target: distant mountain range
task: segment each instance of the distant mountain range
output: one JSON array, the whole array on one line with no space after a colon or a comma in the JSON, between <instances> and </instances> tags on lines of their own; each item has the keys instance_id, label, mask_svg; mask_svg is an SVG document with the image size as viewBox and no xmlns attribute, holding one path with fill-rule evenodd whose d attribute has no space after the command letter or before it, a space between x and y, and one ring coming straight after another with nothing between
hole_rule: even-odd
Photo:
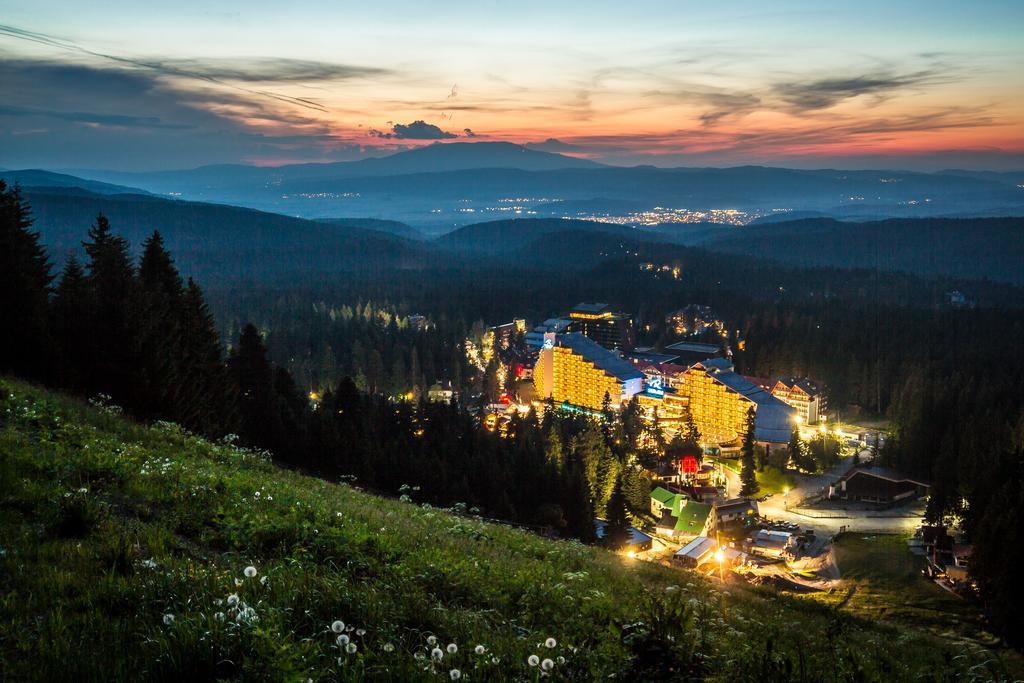
<instances>
[{"instance_id":1,"label":"distant mountain range","mask_svg":"<svg viewBox=\"0 0 1024 683\"><path fill-rule=\"evenodd\" d=\"M776 211L799 215L861 220L939 216L1008 216L1024 214L1024 174L949 170L937 173L882 171L803 170L750 166L730 168L695 168L615 167L504 142L439 143L382 157L350 162L287 165L272 168L237 165L207 166L191 170L133 173L90 170L75 172L94 181L195 200L219 202L309 218L360 217L399 221L436 234L482 220L524 215L587 218L610 216L621 219L659 207L675 210L735 209L755 216Z\"/></svg>"},{"instance_id":2,"label":"distant mountain range","mask_svg":"<svg viewBox=\"0 0 1024 683\"><path fill-rule=\"evenodd\" d=\"M772 221L740 227L709 223L668 223L638 226L560 218L485 221L463 226L434 240L403 222L361 218L337 218L316 221L232 206L126 193L130 188L41 171L6 171L0 178L22 183L44 241L57 261L78 250L97 212L106 213L115 229L137 247L155 229L159 229L185 272L213 282L282 277L316 277L323 274L394 269L429 269L481 259L496 264L571 267L575 258L590 262L622 249L627 243L659 243L692 246L723 253L738 254L799 266L866 268L973 279L985 278L1024 285L1024 218L907 219L847 222L819 216L787 221ZM36 188L27 182L40 182L46 185ZM579 171L605 173L606 169Z\"/></svg>"},{"instance_id":3,"label":"distant mountain range","mask_svg":"<svg viewBox=\"0 0 1024 683\"><path fill-rule=\"evenodd\" d=\"M10 185L16 184L27 187L79 188L97 194L150 194L146 191L138 188L91 180L71 175L36 169L27 169L23 170L0 170L0 179Z\"/></svg>"}]
</instances>

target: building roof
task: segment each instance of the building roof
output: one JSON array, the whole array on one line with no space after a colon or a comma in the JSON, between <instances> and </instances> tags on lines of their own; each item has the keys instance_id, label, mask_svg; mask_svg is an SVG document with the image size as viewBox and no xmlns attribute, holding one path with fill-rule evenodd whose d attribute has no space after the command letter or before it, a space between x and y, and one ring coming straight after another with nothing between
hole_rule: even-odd
<instances>
[{"instance_id":1,"label":"building roof","mask_svg":"<svg viewBox=\"0 0 1024 683\"><path fill-rule=\"evenodd\" d=\"M580 333L566 333L558 336L556 342L558 346L568 348L573 352L582 356L597 367L621 381L644 378L644 374L637 369L629 362L616 353L607 349Z\"/></svg>"},{"instance_id":2,"label":"building roof","mask_svg":"<svg viewBox=\"0 0 1024 683\"><path fill-rule=\"evenodd\" d=\"M651 492L650 497L665 506L671 506L677 494L673 493L662 487L656 487Z\"/></svg>"},{"instance_id":3,"label":"building roof","mask_svg":"<svg viewBox=\"0 0 1024 683\"><path fill-rule=\"evenodd\" d=\"M666 350L691 352L696 353L708 353L710 357L718 354L722 351L719 346L715 344L711 344L695 342L681 341L664 347Z\"/></svg>"},{"instance_id":4,"label":"building roof","mask_svg":"<svg viewBox=\"0 0 1024 683\"><path fill-rule=\"evenodd\" d=\"M757 507L756 503L750 499L744 498L735 498L723 502L716 505L715 508L718 513L724 512L730 512L736 509L743 509L750 508L756 511Z\"/></svg>"},{"instance_id":5,"label":"building roof","mask_svg":"<svg viewBox=\"0 0 1024 683\"><path fill-rule=\"evenodd\" d=\"M678 354L671 354L659 353L651 351L644 351L634 350L623 354L628 358L635 361L639 361L654 364L661 364L670 363L678 358Z\"/></svg>"},{"instance_id":6,"label":"building roof","mask_svg":"<svg viewBox=\"0 0 1024 683\"><path fill-rule=\"evenodd\" d=\"M816 383L807 378L784 377L779 378L775 386L782 385L788 390L799 389L810 397L814 397L822 392L820 386Z\"/></svg>"},{"instance_id":7,"label":"building roof","mask_svg":"<svg viewBox=\"0 0 1024 683\"><path fill-rule=\"evenodd\" d=\"M600 313L609 309L610 305L606 303L589 303L581 302L572 308L570 312L595 313Z\"/></svg>"},{"instance_id":8,"label":"building roof","mask_svg":"<svg viewBox=\"0 0 1024 683\"><path fill-rule=\"evenodd\" d=\"M717 543L714 539L700 535L674 553L676 557L687 557L698 561L716 549Z\"/></svg>"},{"instance_id":9,"label":"building roof","mask_svg":"<svg viewBox=\"0 0 1024 683\"><path fill-rule=\"evenodd\" d=\"M675 530L680 532L699 533L703 531L711 511L711 505L690 500L686 500L685 504L680 508L676 518Z\"/></svg>"},{"instance_id":10,"label":"building roof","mask_svg":"<svg viewBox=\"0 0 1024 683\"><path fill-rule=\"evenodd\" d=\"M895 470L878 466L854 466L840 477L839 482L846 481L858 474L862 474L877 478L883 479L897 483L908 482L927 487L931 484L921 480L901 473Z\"/></svg>"}]
</instances>

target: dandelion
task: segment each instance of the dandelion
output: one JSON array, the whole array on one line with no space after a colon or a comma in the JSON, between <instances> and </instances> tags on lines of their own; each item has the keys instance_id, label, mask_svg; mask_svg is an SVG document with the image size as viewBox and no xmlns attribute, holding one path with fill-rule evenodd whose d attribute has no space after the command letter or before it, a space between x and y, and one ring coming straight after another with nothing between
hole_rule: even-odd
<instances>
[{"instance_id":1,"label":"dandelion","mask_svg":"<svg viewBox=\"0 0 1024 683\"><path fill-rule=\"evenodd\" d=\"M394 650L394 645L390 643L385 643L382 648L384 652L389 653L393 652Z\"/></svg>"},{"instance_id":2,"label":"dandelion","mask_svg":"<svg viewBox=\"0 0 1024 683\"><path fill-rule=\"evenodd\" d=\"M240 587L242 584L243 583L241 579L235 578L234 581L236 587Z\"/></svg>"},{"instance_id":3,"label":"dandelion","mask_svg":"<svg viewBox=\"0 0 1024 683\"><path fill-rule=\"evenodd\" d=\"M550 671L554 666L554 662L549 658L545 658L541 663L541 668L545 671Z\"/></svg>"},{"instance_id":4,"label":"dandelion","mask_svg":"<svg viewBox=\"0 0 1024 683\"><path fill-rule=\"evenodd\" d=\"M336 641L337 645L340 647L346 646L350 641L349 635L344 634L340 634L342 635L337 636Z\"/></svg>"},{"instance_id":5,"label":"dandelion","mask_svg":"<svg viewBox=\"0 0 1024 683\"><path fill-rule=\"evenodd\" d=\"M244 575L248 578L254 578L257 574L257 569L253 566L247 566L244 570Z\"/></svg>"},{"instance_id":6,"label":"dandelion","mask_svg":"<svg viewBox=\"0 0 1024 683\"><path fill-rule=\"evenodd\" d=\"M168 613L163 616L163 623L169 626L173 624L175 618L173 614Z\"/></svg>"},{"instance_id":7,"label":"dandelion","mask_svg":"<svg viewBox=\"0 0 1024 683\"><path fill-rule=\"evenodd\" d=\"M226 616L224 612L218 612L214 614L214 616L215 620L223 622L226 618Z\"/></svg>"},{"instance_id":8,"label":"dandelion","mask_svg":"<svg viewBox=\"0 0 1024 683\"><path fill-rule=\"evenodd\" d=\"M332 632L337 633L341 633L345 630L345 626L344 622L340 620L336 620L331 624L331 628Z\"/></svg>"},{"instance_id":9,"label":"dandelion","mask_svg":"<svg viewBox=\"0 0 1024 683\"><path fill-rule=\"evenodd\" d=\"M563 656L559 656L557 657L556 658L556 662L560 665L564 664L566 660Z\"/></svg>"},{"instance_id":10,"label":"dandelion","mask_svg":"<svg viewBox=\"0 0 1024 683\"><path fill-rule=\"evenodd\" d=\"M344 665L344 658L342 657L338 657L337 660L337 664L340 666Z\"/></svg>"},{"instance_id":11,"label":"dandelion","mask_svg":"<svg viewBox=\"0 0 1024 683\"><path fill-rule=\"evenodd\" d=\"M454 643L449 643L446 649L449 654L455 654L458 650L458 646Z\"/></svg>"},{"instance_id":12,"label":"dandelion","mask_svg":"<svg viewBox=\"0 0 1024 683\"><path fill-rule=\"evenodd\" d=\"M348 654L352 654L356 653L357 649L357 645L353 642L349 642L345 647L345 649Z\"/></svg>"},{"instance_id":13,"label":"dandelion","mask_svg":"<svg viewBox=\"0 0 1024 683\"><path fill-rule=\"evenodd\" d=\"M544 644L546 648L551 649L555 648L558 642L553 638L550 637L546 639Z\"/></svg>"},{"instance_id":14,"label":"dandelion","mask_svg":"<svg viewBox=\"0 0 1024 683\"><path fill-rule=\"evenodd\" d=\"M414 658L419 661L422 661L425 657L424 653L420 652L416 652L414 655Z\"/></svg>"},{"instance_id":15,"label":"dandelion","mask_svg":"<svg viewBox=\"0 0 1024 683\"><path fill-rule=\"evenodd\" d=\"M474 649L475 653L478 655L482 655L486 652L486 648L482 645L478 644Z\"/></svg>"},{"instance_id":16,"label":"dandelion","mask_svg":"<svg viewBox=\"0 0 1024 683\"><path fill-rule=\"evenodd\" d=\"M260 577L260 581L261 585L266 586L268 582L268 576L264 575Z\"/></svg>"},{"instance_id":17,"label":"dandelion","mask_svg":"<svg viewBox=\"0 0 1024 683\"><path fill-rule=\"evenodd\" d=\"M427 638L427 641L428 645L433 646L437 643L437 637L432 635Z\"/></svg>"},{"instance_id":18,"label":"dandelion","mask_svg":"<svg viewBox=\"0 0 1024 683\"><path fill-rule=\"evenodd\" d=\"M237 594L232 594L228 596L227 601L228 606L232 607L237 606L239 602L239 598Z\"/></svg>"},{"instance_id":19,"label":"dandelion","mask_svg":"<svg viewBox=\"0 0 1024 683\"><path fill-rule=\"evenodd\" d=\"M457 669L452 669L449 673L451 680L455 681L461 679L461 671Z\"/></svg>"},{"instance_id":20,"label":"dandelion","mask_svg":"<svg viewBox=\"0 0 1024 683\"><path fill-rule=\"evenodd\" d=\"M527 660L528 666L534 667L538 666L540 660L537 655L530 655Z\"/></svg>"},{"instance_id":21,"label":"dandelion","mask_svg":"<svg viewBox=\"0 0 1024 683\"><path fill-rule=\"evenodd\" d=\"M356 635L360 637L364 636L366 632L365 629L357 629L355 633L356 633Z\"/></svg>"},{"instance_id":22,"label":"dandelion","mask_svg":"<svg viewBox=\"0 0 1024 683\"><path fill-rule=\"evenodd\" d=\"M439 661L443 658L443 651L439 648L434 648L431 653L431 656L434 660Z\"/></svg>"}]
</instances>

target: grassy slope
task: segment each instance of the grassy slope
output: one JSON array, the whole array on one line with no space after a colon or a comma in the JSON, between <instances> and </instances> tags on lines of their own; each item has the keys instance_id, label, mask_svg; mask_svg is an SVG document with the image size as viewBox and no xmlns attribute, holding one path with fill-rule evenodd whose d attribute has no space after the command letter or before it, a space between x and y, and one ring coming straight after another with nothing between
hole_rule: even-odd
<instances>
[{"instance_id":1,"label":"grassy slope","mask_svg":"<svg viewBox=\"0 0 1024 683\"><path fill-rule=\"evenodd\" d=\"M461 669L464 680L535 680L539 671L526 663L531 653L565 658L554 666L553 679L589 680L617 673L623 680L647 680L674 670L714 680L909 680L990 679L999 665L990 652L952 648L930 636L834 613L828 608L733 585L724 593L689 572L624 559L580 544L550 541L511 528L372 495L276 468L259 455L185 435L172 425L138 426L115 414L11 381L0 382L0 679L93 680L198 680L216 677L283 680L448 679L450 667ZM417 658L431 633L460 649L433 668ZM341 656L328 627L337 618L360 630L348 634L359 651ZM233 593L252 610L239 616L224 601ZM549 636L559 641L552 650L537 645ZM256 578L242 577L249 564L258 569ZM484 657L471 652L478 642L488 648Z\"/></svg>"}]
</instances>

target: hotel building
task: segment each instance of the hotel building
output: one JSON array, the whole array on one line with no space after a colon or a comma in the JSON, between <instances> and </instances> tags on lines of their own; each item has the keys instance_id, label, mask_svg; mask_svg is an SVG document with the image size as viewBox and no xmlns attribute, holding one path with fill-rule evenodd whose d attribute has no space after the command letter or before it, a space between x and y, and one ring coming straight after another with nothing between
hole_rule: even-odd
<instances>
[{"instance_id":1,"label":"hotel building","mask_svg":"<svg viewBox=\"0 0 1024 683\"><path fill-rule=\"evenodd\" d=\"M533 379L538 395L542 399L550 398L557 404L568 404L596 411L601 409L605 396L609 396L612 406L617 408L643 389L644 375L631 364L616 353L607 349L580 333L555 334L549 332L544 335L544 339L533 374Z\"/></svg>"},{"instance_id":2,"label":"hotel building","mask_svg":"<svg viewBox=\"0 0 1024 683\"><path fill-rule=\"evenodd\" d=\"M745 429L747 413L750 407L755 408L755 437L758 442L772 445L788 443L792 429L795 410L746 378L734 372L731 362L718 358L694 364L683 373L683 382L678 392L689 399L689 411L704 440L711 443L726 444L741 439Z\"/></svg>"},{"instance_id":3,"label":"hotel building","mask_svg":"<svg viewBox=\"0 0 1024 683\"><path fill-rule=\"evenodd\" d=\"M771 394L797 411L797 415L803 424L816 424L824 414L826 407L825 395L818 385L805 378L781 378L771 387Z\"/></svg>"}]
</instances>

